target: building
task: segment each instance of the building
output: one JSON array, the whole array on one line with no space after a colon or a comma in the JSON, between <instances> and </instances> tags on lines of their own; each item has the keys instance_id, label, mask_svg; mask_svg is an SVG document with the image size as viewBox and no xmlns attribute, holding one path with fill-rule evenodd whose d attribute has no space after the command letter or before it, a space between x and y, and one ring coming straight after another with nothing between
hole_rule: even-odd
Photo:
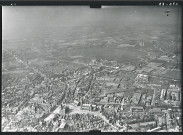
<instances>
[{"instance_id":1,"label":"building","mask_svg":"<svg viewBox=\"0 0 183 135\"><path fill-rule=\"evenodd\" d=\"M111 82L115 80L115 77L98 77L97 76L96 81L107 81Z\"/></svg>"},{"instance_id":2,"label":"building","mask_svg":"<svg viewBox=\"0 0 183 135\"><path fill-rule=\"evenodd\" d=\"M113 87L118 88L116 87L120 84L112 82L107 82L106 85L108 87Z\"/></svg>"},{"instance_id":3,"label":"building","mask_svg":"<svg viewBox=\"0 0 183 135\"><path fill-rule=\"evenodd\" d=\"M108 101L108 97L105 97L99 101L102 102L107 103Z\"/></svg>"},{"instance_id":4,"label":"building","mask_svg":"<svg viewBox=\"0 0 183 135\"><path fill-rule=\"evenodd\" d=\"M153 96L148 96L146 99L146 105L151 105L152 97Z\"/></svg>"},{"instance_id":5,"label":"building","mask_svg":"<svg viewBox=\"0 0 183 135\"><path fill-rule=\"evenodd\" d=\"M135 116L139 116L140 114L140 116L144 115L145 112L143 107L141 106L132 106L128 109L130 109L128 113Z\"/></svg>"},{"instance_id":6,"label":"building","mask_svg":"<svg viewBox=\"0 0 183 135\"><path fill-rule=\"evenodd\" d=\"M116 93L114 94L118 97L122 97L123 99L124 93L124 92L120 93Z\"/></svg>"},{"instance_id":7,"label":"building","mask_svg":"<svg viewBox=\"0 0 183 135\"><path fill-rule=\"evenodd\" d=\"M132 98L132 102L136 104L140 104L139 103L141 97L141 93L134 93L134 94Z\"/></svg>"},{"instance_id":8,"label":"building","mask_svg":"<svg viewBox=\"0 0 183 135\"><path fill-rule=\"evenodd\" d=\"M116 103L121 103L122 99L121 97L116 97L115 102Z\"/></svg>"},{"instance_id":9,"label":"building","mask_svg":"<svg viewBox=\"0 0 183 135\"><path fill-rule=\"evenodd\" d=\"M96 111L97 109L97 105L91 105L93 111Z\"/></svg>"},{"instance_id":10,"label":"building","mask_svg":"<svg viewBox=\"0 0 183 135\"><path fill-rule=\"evenodd\" d=\"M156 125L156 121L151 121L147 122L144 122L140 123L140 126L145 126L152 125Z\"/></svg>"},{"instance_id":11,"label":"building","mask_svg":"<svg viewBox=\"0 0 183 135\"><path fill-rule=\"evenodd\" d=\"M109 97L108 100L108 102L114 102L114 97Z\"/></svg>"},{"instance_id":12,"label":"building","mask_svg":"<svg viewBox=\"0 0 183 135\"><path fill-rule=\"evenodd\" d=\"M112 94L107 94L107 97L111 97L111 98L115 96Z\"/></svg>"},{"instance_id":13,"label":"building","mask_svg":"<svg viewBox=\"0 0 183 135\"><path fill-rule=\"evenodd\" d=\"M82 110L87 110L91 111L92 107L92 105L90 104L82 104L81 107Z\"/></svg>"},{"instance_id":14,"label":"building","mask_svg":"<svg viewBox=\"0 0 183 135\"><path fill-rule=\"evenodd\" d=\"M77 106L81 105L80 104L80 102L76 100L74 100L74 104Z\"/></svg>"},{"instance_id":15,"label":"building","mask_svg":"<svg viewBox=\"0 0 183 135\"><path fill-rule=\"evenodd\" d=\"M150 109L149 112L150 113L155 115L160 114L164 114L164 111L163 113L161 108L152 108L154 109Z\"/></svg>"},{"instance_id":16,"label":"building","mask_svg":"<svg viewBox=\"0 0 183 135\"><path fill-rule=\"evenodd\" d=\"M168 95L167 93L168 97L166 97L170 100L176 101L180 101L181 96L180 92L180 88L178 86L174 85L170 85L168 90L167 91Z\"/></svg>"},{"instance_id":17,"label":"building","mask_svg":"<svg viewBox=\"0 0 183 135\"><path fill-rule=\"evenodd\" d=\"M144 108L141 106L131 106L130 109L131 112L144 112Z\"/></svg>"},{"instance_id":18,"label":"building","mask_svg":"<svg viewBox=\"0 0 183 135\"><path fill-rule=\"evenodd\" d=\"M162 89L160 97L160 100L164 100L166 95L166 89Z\"/></svg>"},{"instance_id":19,"label":"building","mask_svg":"<svg viewBox=\"0 0 183 135\"><path fill-rule=\"evenodd\" d=\"M142 74L138 74L136 78L136 81L142 83L148 83L149 81L149 76L147 75Z\"/></svg>"}]
</instances>

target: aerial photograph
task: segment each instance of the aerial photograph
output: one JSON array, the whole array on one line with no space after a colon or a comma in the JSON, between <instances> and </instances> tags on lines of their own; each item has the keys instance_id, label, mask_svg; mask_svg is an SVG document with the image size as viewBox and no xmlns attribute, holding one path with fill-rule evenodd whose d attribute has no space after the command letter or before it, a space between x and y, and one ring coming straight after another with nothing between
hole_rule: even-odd
<instances>
[{"instance_id":1,"label":"aerial photograph","mask_svg":"<svg viewBox=\"0 0 183 135\"><path fill-rule=\"evenodd\" d=\"M1 95L1 132L88 132L92 131L109 132L182 132L182 125L181 68L181 47L182 37L181 33L182 17L181 7L174 5L169 6L102 6L102 8L91 8L88 6L2 6L2 60Z\"/></svg>"}]
</instances>

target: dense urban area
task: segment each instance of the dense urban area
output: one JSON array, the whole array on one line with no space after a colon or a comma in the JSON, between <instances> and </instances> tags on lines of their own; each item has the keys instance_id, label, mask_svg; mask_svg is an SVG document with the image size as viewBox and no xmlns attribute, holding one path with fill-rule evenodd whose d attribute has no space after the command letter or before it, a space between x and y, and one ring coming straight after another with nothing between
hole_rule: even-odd
<instances>
[{"instance_id":1,"label":"dense urban area","mask_svg":"<svg viewBox=\"0 0 183 135\"><path fill-rule=\"evenodd\" d=\"M73 28L61 28L53 27L52 29L56 34L52 34L48 29L38 30L36 34L34 32L32 38L25 38L14 40L3 40L2 57L2 123L1 130L4 132L87 132L93 130L99 130L103 132L182 132L182 115L181 104L182 100L181 93L181 60L180 43L181 39L177 38L176 30L168 26L144 26L140 27L132 26L114 26L110 24L109 26L105 25L96 26L84 26Z\"/></svg>"}]
</instances>

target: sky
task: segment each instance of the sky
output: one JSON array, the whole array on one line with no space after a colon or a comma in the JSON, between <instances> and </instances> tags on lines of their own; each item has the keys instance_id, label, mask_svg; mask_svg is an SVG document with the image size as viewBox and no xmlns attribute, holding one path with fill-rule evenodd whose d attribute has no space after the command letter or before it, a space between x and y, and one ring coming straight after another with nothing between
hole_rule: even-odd
<instances>
[{"instance_id":1,"label":"sky","mask_svg":"<svg viewBox=\"0 0 183 135\"><path fill-rule=\"evenodd\" d=\"M87 6L3 6L2 11L2 15L3 39L14 38L20 37L26 34L35 30L57 27L63 27L61 26L69 27L73 27L89 25L93 25L97 24L110 26L111 24L124 25L135 25L133 26L153 25L157 26L171 24L171 27L175 27L175 29L178 29L178 22L180 22L180 16L181 11L180 7L171 7L149 6L120 6L106 7L99 9L91 9ZM171 10L168 17L165 12L167 10Z\"/></svg>"}]
</instances>

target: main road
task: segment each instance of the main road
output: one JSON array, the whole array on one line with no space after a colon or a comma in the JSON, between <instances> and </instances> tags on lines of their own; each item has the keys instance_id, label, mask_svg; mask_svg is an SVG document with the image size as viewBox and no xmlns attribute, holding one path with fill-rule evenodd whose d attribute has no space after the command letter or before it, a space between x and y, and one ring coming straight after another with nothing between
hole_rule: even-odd
<instances>
[{"instance_id":1,"label":"main road","mask_svg":"<svg viewBox=\"0 0 183 135\"><path fill-rule=\"evenodd\" d=\"M46 76L46 75L39 71L39 70L32 67L28 64L19 58L17 57L19 56L17 56L8 50L7 49L3 49L6 51L15 58L17 62L21 63L35 72L41 75L41 77L43 77L47 79L51 82L51 80L47 77Z\"/></svg>"}]
</instances>

